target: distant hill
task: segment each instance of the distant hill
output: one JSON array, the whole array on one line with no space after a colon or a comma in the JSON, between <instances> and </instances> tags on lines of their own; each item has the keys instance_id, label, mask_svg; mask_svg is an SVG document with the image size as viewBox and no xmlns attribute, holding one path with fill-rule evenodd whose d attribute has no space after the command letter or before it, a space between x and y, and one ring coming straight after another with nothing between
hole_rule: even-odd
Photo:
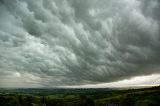
<instances>
[{"instance_id":1,"label":"distant hill","mask_svg":"<svg viewBox=\"0 0 160 106\"><path fill-rule=\"evenodd\" d=\"M1 88L0 91L0 106L160 106L160 86L156 86L152 87L138 89L136 88L129 89L115 88L112 89L108 88L83 88L79 89L57 88L47 88L49 89L43 88L35 88L21 89L23 88L15 89L9 89Z\"/></svg>"}]
</instances>

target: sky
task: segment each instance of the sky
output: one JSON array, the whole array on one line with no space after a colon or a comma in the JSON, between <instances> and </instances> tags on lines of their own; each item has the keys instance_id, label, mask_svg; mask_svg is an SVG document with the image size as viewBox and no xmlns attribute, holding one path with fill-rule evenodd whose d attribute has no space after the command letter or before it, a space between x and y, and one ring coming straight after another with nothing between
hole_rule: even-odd
<instances>
[{"instance_id":1,"label":"sky","mask_svg":"<svg viewBox=\"0 0 160 106\"><path fill-rule=\"evenodd\" d=\"M141 86L145 86L160 85L160 6L160 0L0 0L0 87L77 87L120 87Z\"/></svg>"}]
</instances>

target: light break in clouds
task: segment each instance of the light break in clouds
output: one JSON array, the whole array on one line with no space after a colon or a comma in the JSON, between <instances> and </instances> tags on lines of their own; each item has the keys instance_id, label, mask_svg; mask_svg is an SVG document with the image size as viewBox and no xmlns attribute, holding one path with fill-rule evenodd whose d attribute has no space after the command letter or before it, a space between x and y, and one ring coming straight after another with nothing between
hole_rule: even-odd
<instances>
[{"instance_id":1,"label":"light break in clouds","mask_svg":"<svg viewBox=\"0 0 160 106\"><path fill-rule=\"evenodd\" d=\"M118 83L123 80L127 81L133 78L134 82L133 84L141 84L150 85L150 82L159 81L160 75L160 6L160 0L0 0L0 87L46 87L84 85L93 84L99 84L96 86L101 86L105 83ZM142 76L143 79L146 75L149 76L146 82L140 83L134 79L136 77ZM156 84L160 84L160 82L156 82Z\"/></svg>"}]
</instances>

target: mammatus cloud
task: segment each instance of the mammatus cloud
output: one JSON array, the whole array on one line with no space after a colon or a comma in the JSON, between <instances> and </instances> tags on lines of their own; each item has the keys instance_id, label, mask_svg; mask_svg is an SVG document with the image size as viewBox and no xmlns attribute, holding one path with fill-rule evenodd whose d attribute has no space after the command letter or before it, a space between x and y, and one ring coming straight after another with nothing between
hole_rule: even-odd
<instances>
[{"instance_id":1,"label":"mammatus cloud","mask_svg":"<svg viewBox=\"0 0 160 106\"><path fill-rule=\"evenodd\" d=\"M160 25L160 4L159 0L100 0L102 1L94 0L41 0L37 1L29 0L0 0L0 80L0 86L9 86L11 83L20 86L25 82L32 87L35 86L40 87L46 86L51 87L55 86L72 85L107 83L126 79L137 76L155 74L159 74L160 70ZM20 78L22 82L19 82Z\"/></svg>"}]
</instances>

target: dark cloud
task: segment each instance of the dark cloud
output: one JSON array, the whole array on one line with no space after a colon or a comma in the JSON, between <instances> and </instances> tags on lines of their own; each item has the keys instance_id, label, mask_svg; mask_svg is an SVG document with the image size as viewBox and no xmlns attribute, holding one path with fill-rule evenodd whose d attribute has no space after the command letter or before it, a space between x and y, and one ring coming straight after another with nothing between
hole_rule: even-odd
<instances>
[{"instance_id":1,"label":"dark cloud","mask_svg":"<svg viewBox=\"0 0 160 106\"><path fill-rule=\"evenodd\" d=\"M35 85L46 86L69 85L77 85L94 83L111 82L130 78L136 76L159 73L160 57L159 58L160 50L160 16L159 12L160 8L160 4L159 0L114 0L100 0L102 1L94 0L41 0L37 1L29 0L13 0L12 2L9 0L1 0L0 3L0 71L0 78L2 79L6 78L6 80L0 82L3 86L4 82L9 81L8 76L9 75L13 78L20 78L24 76L24 81L27 80L30 84L35 83Z\"/></svg>"}]
</instances>

